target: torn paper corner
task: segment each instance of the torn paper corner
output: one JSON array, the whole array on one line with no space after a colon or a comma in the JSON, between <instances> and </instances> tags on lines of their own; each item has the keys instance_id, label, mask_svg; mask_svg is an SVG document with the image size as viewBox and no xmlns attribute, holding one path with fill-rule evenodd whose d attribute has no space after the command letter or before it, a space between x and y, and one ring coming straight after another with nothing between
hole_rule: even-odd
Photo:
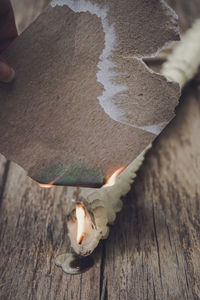
<instances>
[{"instance_id":1,"label":"torn paper corner","mask_svg":"<svg viewBox=\"0 0 200 300\"><path fill-rule=\"evenodd\" d=\"M99 186L117 169L131 163L155 137L174 115L174 110L178 102L179 92L177 85L167 81L164 77L149 70L144 64L141 58L154 53L168 41L177 37L176 20L162 1L130 0L109 1L97 0L54 0L44 11L33 24L18 37L4 54L5 58L16 71L17 75L16 81L10 86L1 85L0 102L1 106L0 117L0 152L23 167L33 178L44 183L55 182L66 185L76 185Z\"/></svg>"}]
</instances>

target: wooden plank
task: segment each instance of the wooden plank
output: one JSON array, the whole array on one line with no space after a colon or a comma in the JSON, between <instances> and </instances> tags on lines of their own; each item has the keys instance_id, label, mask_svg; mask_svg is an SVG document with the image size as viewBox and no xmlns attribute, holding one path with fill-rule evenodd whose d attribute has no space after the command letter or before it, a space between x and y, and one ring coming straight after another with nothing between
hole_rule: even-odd
<instances>
[{"instance_id":1,"label":"wooden plank","mask_svg":"<svg viewBox=\"0 0 200 300\"><path fill-rule=\"evenodd\" d=\"M45 189L41 188L34 182L26 176L24 171L19 167L12 163L9 169L8 176L4 192L2 205L0 213L1 230L0 263L0 299L78 299L83 297L85 299L94 299L99 292L100 272L100 251L96 256L97 262L93 268L86 273L75 277L69 276L62 272L61 269L55 266L54 260L57 255L69 250L66 228L66 217L68 209L68 205L74 191L74 188L59 188Z\"/></svg>"},{"instance_id":2,"label":"wooden plank","mask_svg":"<svg viewBox=\"0 0 200 300\"><path fill-rule=\"evenodd\" d=\"M177 117L157 141L148 155L131 192L125 201L123 211L119 216L118 221L113 228L105 248L104 292L108 299L199 299L200 295L200 217L199 213L200 197L200 141L199 137L200 123L200 98L193 94L191 89L185 96L183 105L178 109Z\"/></svg>"}]
</instances>

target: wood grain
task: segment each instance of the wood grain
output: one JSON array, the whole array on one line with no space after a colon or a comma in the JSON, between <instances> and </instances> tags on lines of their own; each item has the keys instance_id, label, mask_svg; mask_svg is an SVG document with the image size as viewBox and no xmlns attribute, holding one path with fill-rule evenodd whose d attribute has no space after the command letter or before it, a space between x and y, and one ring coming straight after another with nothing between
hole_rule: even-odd
<instances>
[{"instance_id":1,"label":"wood grain","mask_svg":"<svg viewBox=\"0 0 200 300\"><path fill-rule=\"evenodd\" d=\"M178 108L176 117L154 143L152 148L147 155L144 163L130 192L124 201L124 206L111 230L108 240L101 243L95 253L96 265L85 274L74 276L66 275L54 263L55 256L69 250L66 227L66 217L70 201L75 188L67 188L55 187L51 189L43 189L30 179L21 168L14 164L6 162L5 158L0 157L0 299L6 300L13 299L19 300L30 299L60 299L95 299L108 300L125 299L129 300L152 299L200 299L200 162L200 88L197 80L185 89ZM177 0L175 5L184 13L182 2ZM191 5L196 5L196 1L191 1ZM197 14L193 6L189 11L193 11Z\"/></svg>"},{"instance_id":2,"label":"wood grain","mask_svg":"<svg viewBox=\"0 0 200 300\"><path fill-rule=\"evenodd\" d=\"M107 289L108 299L113 299L112 294L119 295L119 299L199 299L200 295L200 240L200 228L199 203L200 186L199 182L200 168L200 141L199 137L200 123L200 99L190 91L185 96L183 105L178 110L176 119L158 139L147 156L145 162L140 171L137 179L129 195L125 201L124 209L113 229L106 244L105 251L106 260L104 272L104 285ZM113 275L111 278L111 270L113 270Z\"/></svg>"},{"instance_id":3,"label":"wood grain","mask_svg":"<svg viewBox=\"0 0 200 300\"><path fill-rule=\"evenodd\" d=\"M101 253L97 254L97 262L93 268L85 274L76 277L68 276L61 271L54 263L55 256L70 249L67 240L66 223L66 217L68 209L68 202L71 198L73 189L62 188L42 189L37 184L27 177L22 169L12 163L9 168L6 183L4 189L0 217L1 262L0 263L0 299L77 299L81 296L84 299L94 299L99 291L98 283L100 274L98 258Z\"/></svg>"}]
</instances>

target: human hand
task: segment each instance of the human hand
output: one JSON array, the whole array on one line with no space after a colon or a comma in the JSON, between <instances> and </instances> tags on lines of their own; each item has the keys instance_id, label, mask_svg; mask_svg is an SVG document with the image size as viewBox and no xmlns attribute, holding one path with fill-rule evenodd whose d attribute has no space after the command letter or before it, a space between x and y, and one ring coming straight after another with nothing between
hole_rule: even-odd
<instances>
[{"instance_id":1,"label":"human hand","mask_svg":"<svg viewBox=\"0 0 200 300\"><path fill-rule=\"evenodd\" d=\"M0 53L2 53L17 36L17 31L15 23L14 15L13 10L11 4L9 0L1 0L0 11ZM15 76L15 72L0 55L0 82L4 82L7 83L13 80Z\"/></svg>"},{"instance_id":2,"label":"human hand","mask_svg":"<svg viewBox=\"0 0 200 300\"><path fill-rule=\"evenodd\" d=\"M12 81L13 80L15 76L15 72L5 61L1 56L0 59L0 82L8 83Z\"/></svg>"}]
</instances>

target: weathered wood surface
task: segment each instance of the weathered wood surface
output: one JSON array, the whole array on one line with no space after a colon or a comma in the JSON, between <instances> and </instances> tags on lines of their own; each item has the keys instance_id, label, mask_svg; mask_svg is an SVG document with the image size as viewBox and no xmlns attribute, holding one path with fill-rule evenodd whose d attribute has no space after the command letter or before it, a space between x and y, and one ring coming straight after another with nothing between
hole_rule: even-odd
<instances>
[{"instance_id":1,"label":"weathered wood surface","mask_svg":"<svg viewBox=\"0 0 200 300\"><path fill-rule=\"evenodd\" d=\"M83 275L72 276L64 274L54 263L55 256L69 250L66 231L66 216L70 199L75 188L66 188L57 187L50 189L43 189L25 175L24 171L13 163L9 163L1 156L0 163L0 299L15 299L19 300L28 299L46 300L63 299L107 299L111 300L120 299L200 299L200 169L200 93L196 82L185 90L175 119L155 142L152 149L148 154L129 195L125 198L123 210L118 216L117 220L111 230L108 240L103 241L95 253L96 265ZM185 5L180 6L184 1L179 0L176 6L178 10L188 14ZM189 9L197 15L198 1L192 1L193 7Z\"/></svg>"}]
</instances>

